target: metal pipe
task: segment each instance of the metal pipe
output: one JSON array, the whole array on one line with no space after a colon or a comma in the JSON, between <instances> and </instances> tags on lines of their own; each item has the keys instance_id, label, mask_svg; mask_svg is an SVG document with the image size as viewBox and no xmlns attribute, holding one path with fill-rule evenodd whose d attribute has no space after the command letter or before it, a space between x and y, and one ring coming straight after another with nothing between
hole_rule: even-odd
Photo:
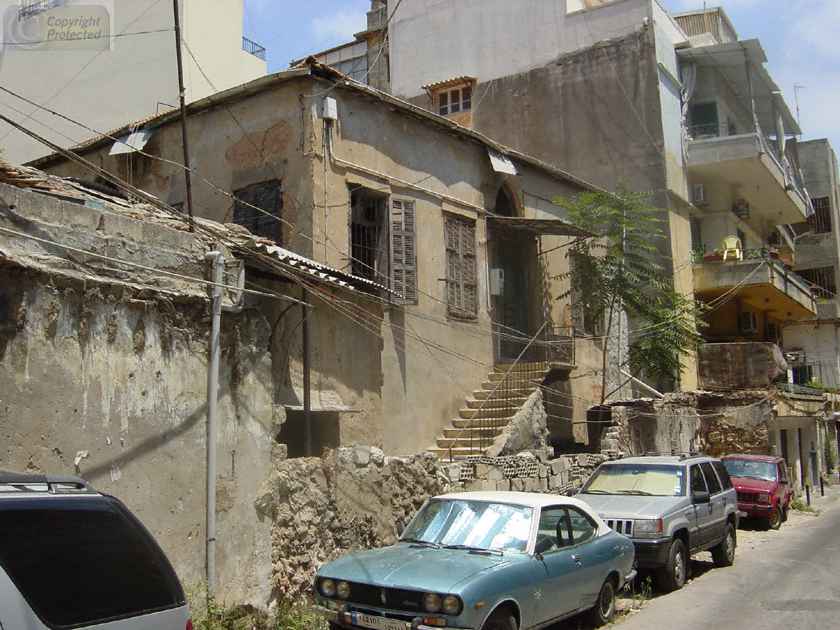
<instances>
[{"instance_id":1,"label":"metal pipe","mask_svg":"<svg viewBox=\"0 0 840 630\"><path fill-rule=\"evenodd\" d=\"M215 577L216 573L215 552L216 530L216 455L217 447L218 379L220 348L220 330L222 306L222 286L224 267L224 257L219 251L213 251L206 254L205 258L214 264L214 280L210 345L210 363L208 371L208 406L206 448L206 574L208 597L215 598Z\"/></svg>"},{"instance_id":2,"label":"metal pipe","mask_svg":"<svg viewBox=\"0 0 840 630\"><path fill-rule=\"evenodd\" d=\"M184 165L186 196L186 203L188 211L189 223L189 232L195 232L194 222L191 177L189 158L187 131L187 117L186 113L184 80L181 45L181 36L178 0L173 0L174 14L174 28L176 40L176 53L177 69L179 88L180 116L182 132L182 142Z\"/></svg>"},{"instance_id":3,"label":"metal pipe","mask_svg":"<svg viewBox=\"0 0 840 630\"><path fill-rule=\"evenodd\" d=\"M206 445L206 570L207 594L209 598L216 598L216 479L218 404L218 382L219 372L221 311L240 312L244 307L244 286L245 282L244 263L240 260L237 271L236 302L230 305L223 305L222 292L224 277L225 260L222 252L212 251L205 254L205 259L213 264L214 278L210 345L210 361L208 371L208 406Z\"/></svg>"},{"instance_id":4,"label":"metal pipe","mask_svg":"<svg viewBox=\"0 0 840 630\"><path fill-rule=\"evenodd\" d=\"M311 414L311 370L309 346L308 313L307 304L302 305L302 314L303 318L302 329L303 394L304 419L305 431L305 457L312 457L312 437ZM302 298L303 302L307 302L308 294L307 289L303 287Z\"/></svg>"}]
</instances>

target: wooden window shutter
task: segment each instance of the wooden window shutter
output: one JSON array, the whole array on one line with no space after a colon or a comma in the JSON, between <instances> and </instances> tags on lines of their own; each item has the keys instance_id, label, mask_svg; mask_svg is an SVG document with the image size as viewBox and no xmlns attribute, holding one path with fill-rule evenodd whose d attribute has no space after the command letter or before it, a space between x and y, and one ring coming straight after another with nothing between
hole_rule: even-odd
<instances>
[{"instance_id":1,"label":"wooden window shutter","mask_svg":"<svg viewBox=\"0 0 840 630\"><path fill-rule=\"evenodd\" d=\"M391 201L391 218L392 222L391 239L391 262L392 288L400 297L398 301L408 303L417 303L416 252L416 202L411 200L395 200Z\"/></svg>"},{"instance_id":2,"label":"wooden window shutter","mask_svg":"<svg viewBox=\"0 0 840 630\"><path fill-rule=\"evenodd\" d=\"M475 222L458 218L453 216L446 216L445 221L445 237L447 268L446 273L446 294L448 314L453 317L469 319L475 319L477 315L478 298L477 289L477 271Z\"/></svg>"}]
</instances>

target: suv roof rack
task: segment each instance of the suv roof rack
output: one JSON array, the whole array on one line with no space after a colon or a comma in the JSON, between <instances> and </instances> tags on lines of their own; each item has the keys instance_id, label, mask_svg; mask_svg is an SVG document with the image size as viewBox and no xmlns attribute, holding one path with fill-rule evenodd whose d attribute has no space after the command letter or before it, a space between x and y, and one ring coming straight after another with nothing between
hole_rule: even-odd
<instances>
[{"instance_id":1,"label":"suv roof rack","mask_svg":"<svg viewBox=\"0 0 840 630\"><path fill-rule=\"evenodd\" d=\"M54 493L71 493L75 494L82 493L99 494L96 490L80 477L65 475L28 474L0 469L0 486L5 486L7 490L26 492L39 491L37 487L41 486L46 487L44 491Z\"/></svg>"},{"instance_id":2,"label":"suv roof rack","mask_svg":"<svg viewBox=\"0 0 840 630\"><path fill-rule=\"evenodd\" d=\"M652 452L648 451L643 453L624 453L619 456L618 459L633 457L679 457L680 460L696 457L707 457L708 455L703 452Z\"/></svg>"}]
</instances>

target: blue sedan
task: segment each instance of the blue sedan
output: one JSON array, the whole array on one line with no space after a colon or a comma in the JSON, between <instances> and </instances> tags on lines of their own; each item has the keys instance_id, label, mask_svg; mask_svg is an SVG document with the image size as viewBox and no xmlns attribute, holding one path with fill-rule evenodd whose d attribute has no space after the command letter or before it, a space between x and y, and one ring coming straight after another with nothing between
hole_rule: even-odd
<instances>
[{"instance_id":1,"label":"blue sedan","mask_svg":"<svg viewBox=\"0 0 840 630\"><path fill-rule=\"evenodd\" d=\"M597 627L610 621L615 611L615 595L634 575L634 547L627 538L611 530L584 502L572 498L532 493L502 492L468 492L438 496L427 501L393 546L351 554L324 566L315 577L316 610L328 619L331 630L364 628L374 630L432 630L450 628L478 630L534 630L585 611Z\"/></svg>"}]
</instances>

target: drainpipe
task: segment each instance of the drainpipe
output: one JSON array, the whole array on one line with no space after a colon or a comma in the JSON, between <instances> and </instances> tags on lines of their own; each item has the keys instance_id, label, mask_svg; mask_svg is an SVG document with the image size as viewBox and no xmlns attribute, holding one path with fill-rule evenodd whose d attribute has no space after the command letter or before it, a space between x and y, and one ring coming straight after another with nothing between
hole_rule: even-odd
<instances>
[{"instance_id":1,"label":"drainpipe","mask_svg":"<svg viewBox=\"0 0 840 630\"><path fill-rule=\"evenodd\" d=\"M220 334L221 314L223 310L238 313L244 306L244 264L240 260L237 275L236 304L226 306L222 301L222 289L225 260L221 252L212 251L205 254L205 259L213 264L214 277L210 350L210 363L208 371L208 405L206 451L206 573L208 597L215 598L216 574L215 552L216 532L216 469L218 398L218 380L220 349Z\"/></svg>"}]
</instances>

